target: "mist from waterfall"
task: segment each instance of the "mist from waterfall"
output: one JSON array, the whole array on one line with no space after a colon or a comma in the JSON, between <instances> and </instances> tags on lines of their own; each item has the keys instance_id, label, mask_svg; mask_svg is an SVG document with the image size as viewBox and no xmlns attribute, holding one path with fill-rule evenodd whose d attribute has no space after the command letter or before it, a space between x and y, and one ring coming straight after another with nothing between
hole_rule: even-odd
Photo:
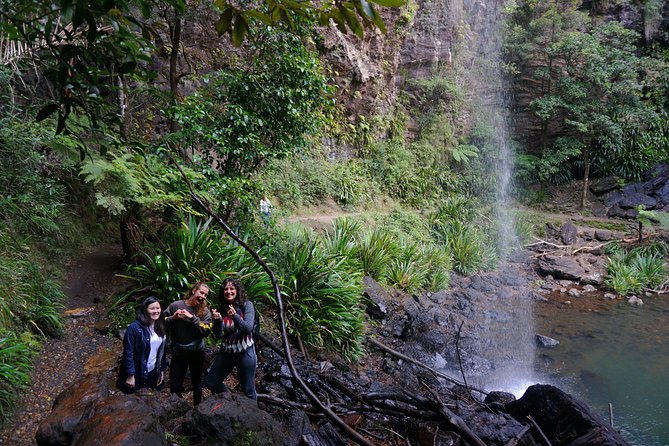
<instances>
[{"instance_id":1,"label":"mist from waterfall","mask_svg":"<svg viewBox=\"0 0 669 446\"><path fill-rule=\"evenodd\" d=\"M454 0L451 7L456 26L462 36L454 55L454 67L459 83L465 91L479 121L479 126L485 129L485 142L488 152L490 176L495 179L496 190L495 213L497 228L497 247L503 258L507 258L519 245L512 213L511 191L514 162L514 152L509 130L509 89L503 70L501 29L503 24L505 0L492 0L489 4L476 0ZM483 357L488 366L467 372L471 374L470 381L487 390L502 390L521 395L528 386L534 383L535 333L532 301L527 287L518 287L517 292L490 292L486 297L486 312L480 316L480 332L469 334L478 341L477 354Z\"/></svg>"}]
</instances>

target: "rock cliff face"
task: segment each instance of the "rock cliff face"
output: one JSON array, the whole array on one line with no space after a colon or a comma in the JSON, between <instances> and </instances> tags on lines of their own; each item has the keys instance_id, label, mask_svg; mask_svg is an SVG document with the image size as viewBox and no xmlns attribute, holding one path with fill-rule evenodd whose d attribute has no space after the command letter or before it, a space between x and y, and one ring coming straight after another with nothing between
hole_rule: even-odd
<instances>
[{"instance_id":1,"label":"rock cliff face","mask_svg":"<svg viewBox=\"0 0 669 446\"><path fill-rule=\"evenodd\" d=\"M383 12L387 33L369 31L362 41L353 35L345 35L333 28L325 31L325 38L321 53L324 61L334 70L337 83L340 87L339 94L351 122L355 122L359 115L385 114L396 102L399 94L403 91L411 92L411 81L430 79L441 68L451 66L453 57L453 44L455 37L455 27L462 7L461 0L420 0L416 3L411 2L404 8L392 10L388 9Z\"/></svg>"},{"instance_id":2,"label":"rock cliff face","mask_svg":"<svg viewBox=\"0 0 669 446\"><path fill-rule=\"evenodd\" d=\"M334 28L325 30L324 44L320 48L323 60L333 69L339 89L339 100L345 104L345 112L350 122L355 123L360 115L384 114L392 108L402 93L411 100L415 92L414 82L441 76L452 77L452 81L460 85L469 97L476 95L488 102L496 100L491 90L495 87L486 76L494 71L501 74L498 55L490 54L490 42L499 38L495 29L495 21L503 12L504 1L498 0L486 2L477 0L419 0L399 10L384 10L384 18L388 31L386 35L370 30L362 41L353 35L343 35ZM662 13L651 17L645 13L642 5L623 2L584 2L581 9L590 11L601 19L620 21L625 27L637 30L643 35L646 43L658 42L669 43L669 1L660 0ZM542 85L529 74L535 66L530 62L516 79L508 95L514 116L512 133L524 141L535 140L542 131L542 124L529 108L530 102ZM473 76L468 74L477 70L481 71ZM548 129L557 134L561 129ZM495 42L497 51L501 42Z\"/></svg>"}]
</instances>

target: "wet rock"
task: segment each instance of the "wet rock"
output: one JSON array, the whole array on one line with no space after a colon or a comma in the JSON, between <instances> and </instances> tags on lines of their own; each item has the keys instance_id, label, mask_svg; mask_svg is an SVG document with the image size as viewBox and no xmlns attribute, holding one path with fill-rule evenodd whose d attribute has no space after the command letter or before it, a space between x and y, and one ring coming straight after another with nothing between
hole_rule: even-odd
<instances>
[{"instance_id":1,"label":"wet rock","mask_svg":"<svg viewBox=\"0 0 669 446\"><path fill-rule=\"evenodd\" d=\"M551 385L532 385L525 393L522 398L505 406L509 412L516 420L525 421L530 415L539 426L553 446L583 445L594 446L630 446L625 440L598 415L582 402L570 395Z\"/></svg>"},{"instance_id":2,"label":"wet rock","mask_svg":"<svg viewBox=\"0 0 669 446\"><path fill-rule=\"evenodd\" d=\"M644 304L643 300L636 296L632 295L633 296L629 296L627 300L629 304L636 306L640 306L644 305Z\"/></svg>"},{"instance_id":3,"label":"wet rock","mask_svg":"<svg viewBox=\"0 0 669 446\"><path fill-rule=\"evenodd\" d=\"M187 421L184 427L184 431L198 438L203 446L212 445L222 445L251 444L260 446L265 445L270 446L283 444L283 431L280 423L275 420L270 414L258 408L256 402L244 396L229 392L213 397L207 398L194 409L191 419Z\"/></svg>"},{"instance_id":4,"label":"wet rock","mask_svg":"<svg viewBox=\"0 0 669 446\"><path fill-rule=\"evenodd\" d=\"M596 291L596 289L593 285L589 284L583 287L582 290L585 293L591 293Z\"/></svg>"},{"instance_id":5,"label":"wet rock","mask_svg":"<svg viewBox=\"0 0 669 446\"><path fill-rule=\"evenodd\" d=\"M597 201L591 203L590 208L593 216L601 218L602 217L606 217L607 213L607 207L605 206L601 203Z\"/></svg>"},{"instance_id":6,"label":"wet rock","mask_svg":"<svg viewBox=\"0 0 669 446\"><path fill-rule=\"evenodd\" d=\"M546 348L552 348L557 346L561 343L559 341L553 338L543 335L537 334L536 336L537 344L538 346Z\"/></svg>"},{"instance_id":7,"label":"wet rock","mask_svg":"<svg viewBox=\"0 0 669 446\"><path fill-rule=\"evenodd\" d=\"M642 193L633 193L625 196L617 204L623 209L636 209L639 205L643 205L647 209L654 209L657 204L657 200L654 198Z\"/></svg>"},{"instance_id":8,"label":"wet rock","mask_svg":"<svg viewBox=\"0 0 669 446\"><path fill-rule=\"evenodd\" d=\"M604 296L605 299L614 300L616 299L616 295L612 293L605 293Z\"/></svg>"},{"instance_id":9,"label":"wet rock","mask_svg":"<svg viewBox=\"0 0 669 446\"><path fill-rule=\"evenodd\" d=\"M482 412L464 412L461 417L471 430L487 445L507 445L513 438L519 438L518 444L529 445L534 444L530 434L526 432L522 436L521 433L526 427L507 414Z\"/></svg>"},{"instance_id":10,"label":"wet rock","mask_svg":"<svg viewBox=\"0 0 669 446\"><path fill-rule=\"evenodd\" d=\"M581 296L581 292L577 289L576 288L572 288L568 290L568 294L570 297L574 297L577 298Z\"/></svg>"},{"instance_id":11,"label":"wet rock","mask_svg":"<svg viewBox=\"0 0 669 446\"><path fill-rule=\"evenodd\" d=\"M488 394L484 400L485 403L490 405L495 404L500 404L504 406L516 400L516 397L512 394L507 392L501 391L493 391L488 393Z\"/></svg>"}]
</instances>

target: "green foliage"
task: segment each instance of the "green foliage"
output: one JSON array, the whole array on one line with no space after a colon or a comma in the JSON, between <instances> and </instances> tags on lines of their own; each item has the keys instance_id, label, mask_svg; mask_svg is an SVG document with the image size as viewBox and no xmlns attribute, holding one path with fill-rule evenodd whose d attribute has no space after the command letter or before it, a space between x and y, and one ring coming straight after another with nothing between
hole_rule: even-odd
<instances>
[{"instance_id":1,"label":"green foliage","mask_svg":"<svg viewBox=\"0 0 669 446\"><path fill-rule=\"evenodd\" d=\"M155 48L152 43L163 23L155 23L155 16L161 16L167 10L179 19L186 13L186 2L182 0L170 0L159 4L146 0L124 0L112 2L101 0L84 1L58 0L49 3L37 2L27 3L17 0L4 0L0 9L0 35L13 43L9 48L19 48L12 60L30 57L37 51L41 57L32 57L35 62L44 63L46 72L59 96L57 100L44 106L37 115L39 121L55 113L58 115L57 133L71 133L68 118L81 112L87 116L91 130L96 128L102 123L122 126L118 114L105 98L117 91L116 76L132 75L140 80L152 80L156 73L149 69ZM239 46L253 33L255 43L268 25L295 31L299 22L316 17L326 27L332 19L342 32L350 30L361 37L365 27L378 28L385 32L385 25L371 3L391 7L401 6L406 2L398 0L377 0L317 5L311 2L277 2L270 0L250 7L219 0L211 12L221 14L214 28L220 34L229 34L234 45ZM82 145L82 156L88 149Z\"/></svg>"},{"instance_id":2,"label":"green foliage","mask_svg":"<svg viewBox=\"0 0 669 446\"><path fill-rule=\"evenodd\" d=\"M202 170L211 186L205 189L213 191L215 203L224 203L223 207L228 214L234 206L248 209L254 202L254 197L259 194L254 178L259 167L265 163L297 153L309 146L311 140L320 134L326 119L327 111L330 106L328 81L324 75L316 54L308 50L298 37L290 34L265 30L261 39L249 46L258 55L229 69L221 70L206 78L204 86L169 111L170 115L180 124L180 131L167 137L171 144L177 143L195 155L201 153L202 159L196 165L211 166ZM339 192L341 201L352 202L359 199L360 191L353 187L354 183L341 178Z\"/></svg>"},{"instance_id":3,"label":"green foliage","mask_svg":"<svg viewBox=\"0 0 669 446\"><path fill-rule=\"evenodd\" d=\"M449 272L451 268L451 260L447 247L430 244L414 244L404 244L399 247L397 256L392 259L385 273L384 281L394 287L412 293L424 289L432 291L447 289L449 281Z\"/></svg>"},{"instance_id":4,"label":"green foliage","mask_svg":"<svg viewBox=\"0 0 669 446\"><path fill-rule=\"evenodd\" d=\"M642 126L627 129L624 138L624 142L622 147L615 157L609 157L602 162L602 170L607 173L613 174L634 182L641 182L641 176L659 162L669 159L669 119L666 115L662 115Z\"/></svg>"},{"instance_id":5,"label":"green foliage","mask_svg":"<svg viewBox=\"0 0 669 446\"><path fill-rule=\"evenodd\" d=\"M485 247L484 238L477 230L470 227L459 221L453 221L446 223L439 223L434 226L434 233L438 240L447 246L451 254L453 261L453 269L457 272L463 275L470 275L480 270L486 266L490 253Z\"/></svg>"},{"instance_id":6,"label":"green foliage","mask_svg":"<svg viewBox=\"0 0 669 446\"><path fill-rule=\"evenodd\" d=\"M350 206L363 205L371 201L378 193L378 186L370 181L366 169L358 159L340 163L332 162L312 154L305 154L272 162L264 171L262 181L266 190L272 190L272 195L276 197L282 208L291 209L317 205L329 198L334 199L340 206Z\"/></svg>"},{"instance_id":7,"label":"green foliage","mask_svg":"<svg viewBox=\"0 0 669 446\"><path fill-rule=\"evenodd\" d=\"M533 76L537 81L531 108L543 122L541 162L537 163L539 181L549 180L558 185L572 176L566 168L577 166L578 170L621 174L626 178L635 178L648 168L648 164L660 159L662 151L645 143L651 138L641 136L656 120L656 105L645 98L661 96L666 84L666 65L658 58L642 57L636 45L640 38L636 32L625 28L616 21L592 22L586 12L579 10L578 3L563 3L522 1L515 6L507 29L506 42L507 57L518 69L519 79Z\"/></svg>"},{"instance_id":8,"label":"green foliage","mask_svg":"<svg viewBox=\"0 0 669 446\"><path fill-rule=\"evenodd\" d=\"M33 360L40 346L33 336L28 334L18 335L10 332L0 331L0 420L5 421L11 412L10 408L21 391L26 388L30 381L30 372Z\"/></svg>"},{"instance_id":9,"label":"green foliage","mask_svg":"<svg viewBox=\"0 0 669 446\"><path fill-rule=\"evenodd\" d=\"M281 276L281 288L285 300L288 328L291 333L300 337L305 344L312 347L340 353L350 360L358 359L362 354L363 320L361 277L360 273L352 270L345 256L329 253L322 249L320 243L304 232L291 235L287 233L283 234L280 248L275 247L271 252L273 262Z\"/></svg>"},{"instance_id":10,"label":"green foliage","mask_svg":"<svg viewBox=\"0 0 669 446\"><path fill-rule=\"evenodd\" d=\"M385 276L386 270L391 260L397 256L400 248L396 238L386 230L382 229L374 229L364 234L354 251L355 256L361 263L363 274L371 277L378 281L382 281Z\"/></svg>"},{"instance_id":11,"label":"green foliage","mask_svg":"<svg viewBox=\"0 0 669 446\"><path fill-rule=\"evenodd\" d=\"M437 242L445 247L452 261L453 269L460 274L469 275L489 266L498 255L496 251L497 247L486 234L486 226L473 226L471 222L484 220L475 210L474 202L461 196L449 197L443 202L435 214L431 217L430 228L432 236Z\"/></svg>"},{"instance_id":12,"label":"green foliage","mask_svg":"<svg viewBox=\"0 0 669 446\"><path fill-rule=\"evenodd\" d=\"M145 250L138 259L138 263L128 266L125 277L135 282L136 286L127 294L119 297L117 301L111 308L115 313L120 308L134 303L137 297L151 294L158 296L165 305L181 298L192 284L201 281L208 283L216 295L218 285L227 277L232 276L237 278L244 284L249 298L257 302L272 297L272 288L268 277L261 268L241 246L228 241L226 236L210 227L210 221L200 222L191 217L176 228L167 227L160 238L160 243ZM119 320L119 326L131 321ZM128 311L126 315L132 317L132 312Z\"/></svg>"},{"instance_id":13,"label":"green foliage","mask_svg":"<svg viewBox=\"0 0 669 446\"><path fill-rule=\"evenodd\" d=\"M137 206L144 208L159 207L188 208L185 202L185 191L178 190L181 179L180 173L172 166L167 165L156 155L122 151L109 151L104 157L92 154L81 165L80 172L86 182L94 186L96 204L107 210L112 215L120 215Z\"/></svg>"},{"instance_id":14,"label":"green foliage","mask_svg":"<svg viewBox=\"0 0 669 446\"><path fill-rule=\"evenodd\" d=\"M611 251L605 284L622 295L639 293L646 288L652 289L666 282L669 276L669 269L665 260L667 249L666 245L660 244L654 244L646 246L640 246L628 252L619 247Z\"/></svg>"}]
</instances>

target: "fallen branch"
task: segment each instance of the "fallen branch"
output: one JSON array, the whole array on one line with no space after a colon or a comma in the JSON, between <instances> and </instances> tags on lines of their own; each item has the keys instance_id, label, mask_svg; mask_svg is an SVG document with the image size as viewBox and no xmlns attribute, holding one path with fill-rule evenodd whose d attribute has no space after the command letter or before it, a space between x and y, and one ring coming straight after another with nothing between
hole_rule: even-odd
<instances>
[{"instance_id":1,"label":"fallen branch","mask_svg":"<svg viewBox=\"0 0 669 446\"><path fill-rule=\"evenodd\" d=\"M283 303L277 279L273 271L254 249L252 248L232 230L226 222L206 205L195 192L192 185L179 165L173 158L172 160L174 164L180 172L189 189L191 197L204 211L208 215L221 226L230 237L247 251L269 276L273 287L274 294L274 298L277 304L279 315L279 326L282 337L282 341L286 361L292 376L295 381L315 406L319 408L325 416L346 433L346 435L361 446L373 446L365 438L349 426L320 400L312 390L305 383L298 372L294 364L286 328L285 315Z\"/></svg>"},{"instance_id":2,"label":"fallen branch","mask_svg":"<svg viewBox=\"0 0 669 446\"><path fill-rule=\"evenodd\" d=\"M542 239L534 238L539 241L537 241L537 242L525 245L524 244L524 248L526 248L543 244L554 247L558 249L570 248L570 245L560 245L553 243L547 241Z\"/></svg>"},{"instance_id":3,"label":"fallen branch","mask_svg":"<svg viewBox=\"0 0 669 446\"><path fill-rule=\"evenodd\" d=\"M527 415L527 419L531 422L533 426L538 432L541 437L547 446L552 446L551 442L550 441L547 437L533 418L529 415Z\"/></svg>"},{"instance_id":4,"label":"fallen branch","mask_svg":"<svg viewBox=\"0 0 669 446\"><path fill-rule=\"evenodd\" d=\"M449 409L443 405L437 393L421 380L421 383L435 399L440 405L439 411L456 430L457 433L465 438L469 442L477 446L486 446L484 442L472 431L462 419Z\"/></svg>"},{"instance_id":5,"label":"fallen branch","mask_svg":"<svg viewBox=\"0 0 669 446\"><path fill-rule=\"evenodd\" d=\"M445 374L440 372L417 360L407 356L391 348L372 338L367 338L367 342L401 359L419 366L429 371L435 375L448 381L455 385L465 386L465 384ZM471 386L471 389L484 395L487 395L488 393L480 389L475 388Z\"/></svg>"},{"instance_id":6,"label":"fallen branch","mask_svg":"<svg viewBox=\"0 0 669 446\"><path fill-rule=\"evenodd\" d=\"M516 446L522 437L532 428L532 424L527 424L526 426L507 442L505 446Z\"/></svg>"},{"instance_id":7,"label":"fallen branch","mask_svg":"<svg viewBox=\"0 0 669 446\"><path fill-rule=\"evenodd\" d=\"M615 241L610 241L594 246L584 246L576 249L572 252L572 256L582 251L588 253L593 251L598 250L609 244L613 243Z\"/></svg>"}]
</instances>

